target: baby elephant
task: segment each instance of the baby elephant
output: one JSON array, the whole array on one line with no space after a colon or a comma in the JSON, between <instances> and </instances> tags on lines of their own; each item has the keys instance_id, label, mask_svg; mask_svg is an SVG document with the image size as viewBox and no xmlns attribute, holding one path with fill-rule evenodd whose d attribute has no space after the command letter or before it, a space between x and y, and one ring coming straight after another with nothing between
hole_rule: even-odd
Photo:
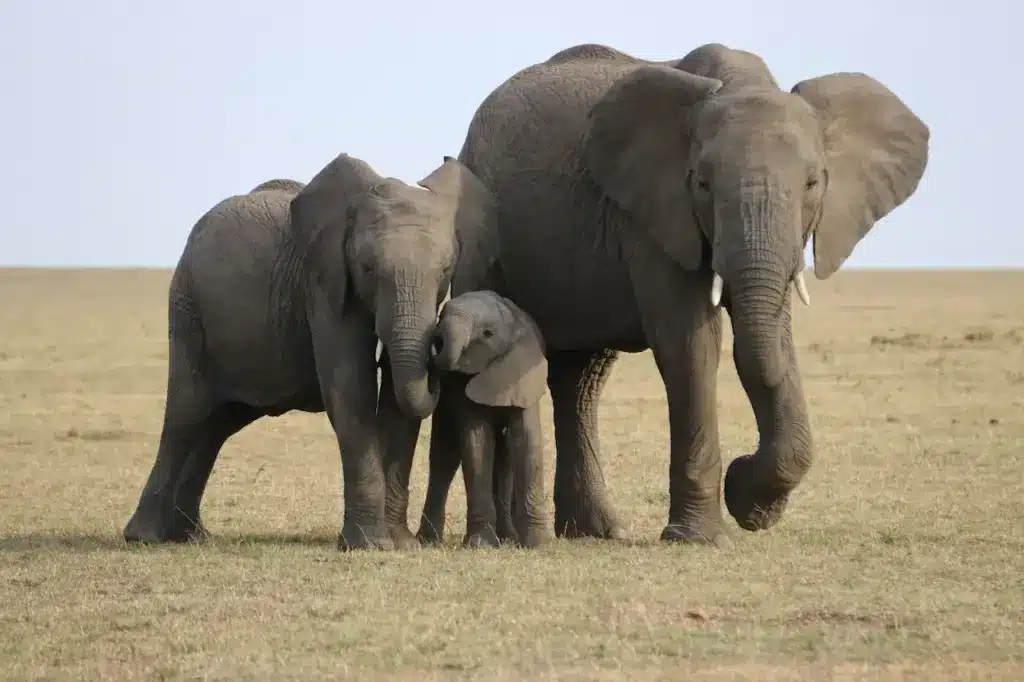
<instances>
[{"instance_id":1,"label":"baby elephant","mask_svg":"<svg viewBox=\"0 0 1024 682\"><path fill-rule=\"evenodd\" d=\"M467 547L499 546L499 539L517 541L526 548L540 545L553 531L545 510L542 430L538 405L546 389L547 368L542 337L533 320L512 302L491 291L470 291L451 299L442 310L429 352L441 373L440 401L433 415L429 454L429 482L418 538L426 544L442 541L448 490L461 462L467 496L467 528L463 543Z\"/></svg>"}]
</instances>

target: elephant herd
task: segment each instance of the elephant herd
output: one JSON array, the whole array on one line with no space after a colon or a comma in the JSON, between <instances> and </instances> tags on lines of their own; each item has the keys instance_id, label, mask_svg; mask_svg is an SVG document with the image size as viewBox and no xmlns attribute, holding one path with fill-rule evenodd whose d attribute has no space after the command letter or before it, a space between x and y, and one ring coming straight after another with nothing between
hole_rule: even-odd
<instances>
[{"instance_id":1,"label":"elephant herd","mask_svg":"<svg viewBox=\"0 0 1024 682\"><path fill-rule=\"evenodd\" d=\"M214 205L193 227L171 280L169 296L169 369L164 420L156 459L124 536L127 541L180 541L203 536L200 501L223 442L257 418L293 411L326 412L341 450L344 508L339 544L343 548L408 548L442 540L447 492L461 463L467 487L466 546L494 546L506 540L533 547L550 536L622 538L624 527L607 494L598 439L598 402L619 352L652 350L667 396L670 433L668 517L662 540L730 545L721 509L723 484L716 395L724 306L733 327L733 361L756 418L757 452L734 459L724 477L724 505L740 527L751 532L775 525L812 461L813 443L791 328L791 291L806 304L805 244L813 237L814 274L821 280L835 273L875 224L914 194L928 161L929 129L891 90L861 72L813 77L783 91L759 55L716 44L702 45L680 59L655 62L594 43L562 51L513 75L483 99L471 121L461 150L414 186L377 174L368 163L341 153L307 183L275 179ZM431 416L428 494L416 535L408 527L409 478L421 421ZM553 522L546 512L539 402L550 389L556 449Z\"/></svg>"}]
</instances>

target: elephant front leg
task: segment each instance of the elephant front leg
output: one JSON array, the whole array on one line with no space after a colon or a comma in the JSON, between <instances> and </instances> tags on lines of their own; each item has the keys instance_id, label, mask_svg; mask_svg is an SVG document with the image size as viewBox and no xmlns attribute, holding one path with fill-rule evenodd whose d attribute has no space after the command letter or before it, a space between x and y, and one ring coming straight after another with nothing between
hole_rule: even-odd
<instances>
[{"instance_id":1,"label":"elephant front leg","mask_svg":"<svg viewBox=\"0 0 1024 682\"><path fill-rule=\"evenodd\" d=\"M558 536L622 539L625 533L609 500L601 467L598 434L598 405L603 388L611 372L618 353L610 350L594 351L555 351L548 356L549 371L548 382L552 400L556 456L554 501L555 509L555 531Z\"/></svg>"},{"instance_id":2,"label":"elephant front leg","mask_svg":"<svg viewBox=\"0 0 1024 682\"><path fill-rule=\"evenodd\" d=\"M493 426L488 419L470 409L460 415L459 429L459 446L467 499L467 525L463 543L466 548L498 547L500 543L496 531L496 513L493 490L495 436Z\"/></svg>"},{"instance_id":3,"label":"elephant front leg","mask_svg":"<svg viewBox=\"0 0 1024 682\"><path fill-rule=\"evenodd\" d=\"M722 461L720 453L716 391L721 342L721 313L710 302L711 273L686 273L661 253L648 252L633 273L634 286L646 336L665 385L669 412L670 446L669 486L670 501L668 522L661 535L662 540L729 547L732 543L726 533L721 506Z\"/></svg>"},{"instance_id":4,"label":"elephant front leg","mask_svg":"<svg viewBox=\"0 0 1024 682\"><path fill-rule=\"evenodd\" d=\"M398 549L414 549L420 546L419 541L408 528L409 483L416 445L421 425L421 419L407 417L400 412L395 396L392 372L385 351L381 359L381 378L377 410L380 442L383 456L386 485L386 506L385 513L391 537Z\"/></svg>"},{"instance_id":5,"label":"elephant front leg","mask_svg":"<svg viewBox=\"0 0 1024 682\"><path fill-rule=\"evenodd\" d=\"M725 500L727 508L740 527L749 531L767 529L778 522L787 506L790 492L797 486L811 465L813 454L813 444L806 403L792 340L789 293L786 296L781 322L782 349L788 368L782 382L776 387L765 386L758 376L741 368L750 366L735 357L738 352L734 344L734 359L741 382L753 408L759 432L759 445L755 454L741 456L730 462L725 479Z\"/></svg>"},{"instance_id":6,"label":"elephant front leg","mask_svg":"<svg viewBox=\"0 0 1024 682\"><path fill-rule=\"evenodd\" d=\"M464 390L465 381L453 387L451 377L442 374L440 399L432 417L428 459L428 485L417 537L422 544L442 544L444 537L446 514L446 505L451 485L460 464L460 455L456 415L459 391Z\"/></svg>"},{"instance_id":7,"label":"elephant front leg","mask_svg":"<svg viewBox=\"0 0 1024 682\"><path fill-rule=\"evenodd\" d=\"M313 320L312 330L314 353L324 406L336 435L342 461L344 500L344 515L339 541L339 549L394 549L385 517L386 494L382 458L380 453L376 410L377 386L376 364L374 356L375 340L372 317L364 311L353 311L340 321L333 318L321 292L315 292L318 298L312 314Z\"/></svg>"},{"instance_id":8,"label":"elephant front leg","mask_svg":"<svg viewBox=\"0 0 1024 682\"><path fill-rule=\"evenodd\" d=\"M494 478L493 489L497 517L496 522L496 529L499 540L503 543L515 544L519 542L517 530L513 518L513 497L514 485L512 465L512 461L509 450L509 442L507 433L500 429L496 429L495 436Z\"/></svg>"}]
</instances>

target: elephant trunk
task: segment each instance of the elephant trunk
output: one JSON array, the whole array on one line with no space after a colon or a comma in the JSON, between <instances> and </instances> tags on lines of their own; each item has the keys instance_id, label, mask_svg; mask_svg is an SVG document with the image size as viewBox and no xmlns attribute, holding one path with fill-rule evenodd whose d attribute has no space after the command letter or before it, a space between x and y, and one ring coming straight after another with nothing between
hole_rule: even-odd
<instances>
[{"instance_id":1,"label":"elephant trunk","mask_svg":"<svg viewBox=\"0 0 1024 682\"><path fill-rule=\"evenodd\" d=\"M801 213L767 188L741 193L738 214L732 216L744 230L734 249L716 256L716 269L728 287L729 311L734 333L734 360L742 384L754 410L759 436L757 452L734 459L726 474L725 490L726 506L742 528L753 531L772 526L781 516L790 494L810 467L812 445L806 408L792 343L790 282L794 280L801 299L807 299L802 280L793 276L803 262L798 238Z\"/></svg>"},{"instance_id":2,"label":"elephant trunk","mask_svg":"<svg viewBox=\"0 0 1024 682\"><path fill-rule=\"evenodd\" d=\"M470 316L459 311L448 305L442 313L431 343L431 354L438 369L446 371L454 370L462 354L472 339L473 321Z\"/></svg>"},{"instance_id":3,"label":"elephant trunk","mask_svg":"<svg viewBox=\"0 0 1024 682\"><path fill-rule=\"evenodd\" d=\"M712 294L714 298L720 297L722 280L729 286L730 314L735 337L737 370L769 389L781 383L788 369L781 347L780 324L782 311L787 302L787 290L793 270L793 259L798 256L794 240L788 238L792 224L798 216L768 186L741 189L739 201L723 205L717 212L720 225L725 226L717 235L736 234L728 228L733 225L742 230L738 239L729 239L728 249L723 248L725 239L715 240L715 266L716 276Z\"/></svg>"},{"instance_id":4,"label":"elephant trunk","mask_svg":"<svg viewBox=\"0 0 1024 682\"><path fill-rule=\"evenodd\" d=\"M776 387L781 383L788 368L782 352L780 330L780 315L785 302L788 279L780 265L771 262L771 256L747 253L740 256L741 265L729 270L730 294L731 298L730 315L734 331L737 371L747 376L768 388Z\"/></svg>"},{"instance_id":5,"label":"elephant trunk","mask_svg":"<svg viewBox=\"0 0 1024 682\"><path fill-rule=\"evenodd\" d=\"M378 315L377 333L386 346L392 373L395 396L399 409L408 416L422 419L430 415L436 407L439 397L439 382L428 361L428 342L435 328L436 308L433 296L422 296L421 287L406 287L397 289L390 314Z\"/></svg>"}]
</instances>

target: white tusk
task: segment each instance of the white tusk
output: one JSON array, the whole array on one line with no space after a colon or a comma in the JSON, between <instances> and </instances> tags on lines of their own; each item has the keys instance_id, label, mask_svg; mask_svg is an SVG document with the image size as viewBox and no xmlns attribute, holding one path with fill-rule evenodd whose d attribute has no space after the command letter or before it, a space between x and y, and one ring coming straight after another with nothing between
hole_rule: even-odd
<instances>
[{"instance_id":1,"label":"white tusk","mask_svg":"<svg viewBox=\"0 0 1024 682\"><path fill-rule=\"evenodd\" d=\"M810 306L810 299L802 271L794 277L794 282L797 293L800 299L806 306Z\"/></svg>"},{"instance_id":2,"label":"white tusk","mask_svg":"<svg viewBox=\"0 0 1024 682\"><path fill-rule=\"evenodd\" d=\"M723 290L724 282L721 276L715 273L713 279L711 290L711 301L714 307L719 306Z\"/></svg>"},{"instance_id":3,"label":"white tusk","mask_svg":"<svg viewBox=\"0 0 1024 682\"><path fill-rule=\"evenodd\" d=\"M377 339L376 349L375 354L375 359L377 363L379 363L384 349L384 345L380 339Z\"/></svg>"}]
</instances>

